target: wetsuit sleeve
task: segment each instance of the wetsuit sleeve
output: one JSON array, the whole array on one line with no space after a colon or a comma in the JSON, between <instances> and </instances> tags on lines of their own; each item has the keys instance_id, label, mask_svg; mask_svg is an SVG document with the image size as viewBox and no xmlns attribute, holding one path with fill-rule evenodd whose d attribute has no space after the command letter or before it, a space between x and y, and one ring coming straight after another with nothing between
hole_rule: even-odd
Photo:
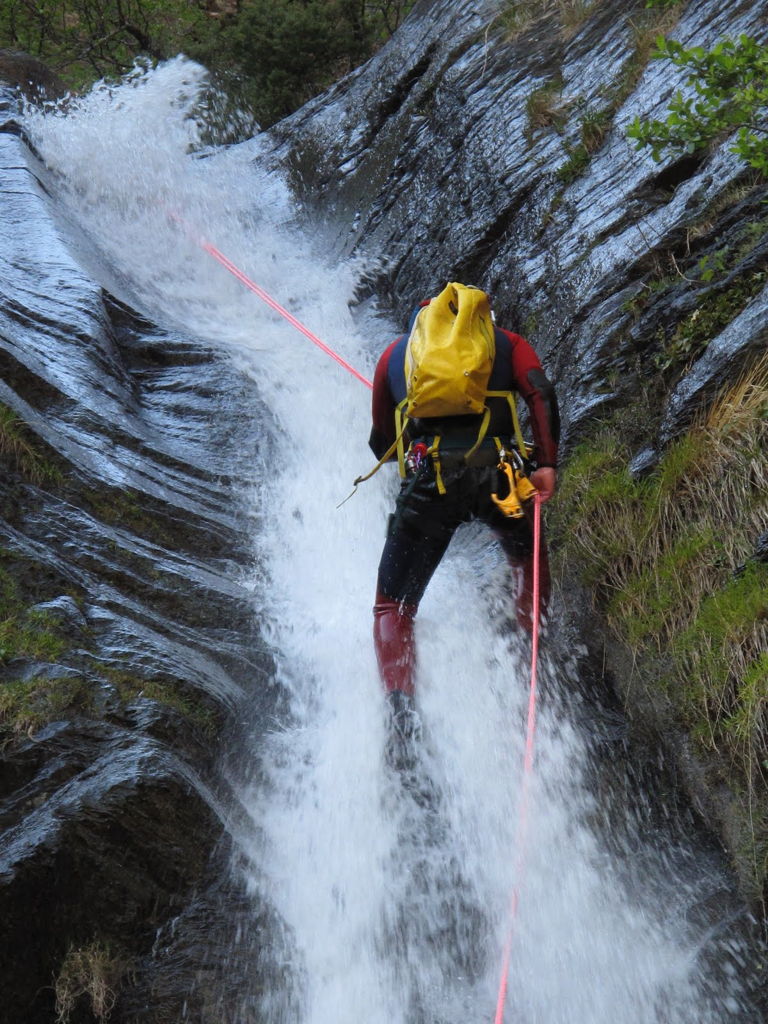
<instances>
[{"instance_id":1,"label":"wetsuit sleeve","mask_svg":"<svg viewBox=\"0 0 768 1024\"><path fill-rule=\"evenodd\" d=\"M523 337L505 331L512 343L511 349L512 371L516 384L516 389L527 404L534 441L534 458L538 467L557 467L560 426L559 409L555 392L542 367L539 359L532 347Z\"/></svg>"},{"instance_id":2,"label":"wetsuit sleeve","mask_svg":"<svg viewBox=\"0 0 768 1024\"><path fill-rule=\"evenodd\" d=\"M374 376L372 394L372 428L369 440L369 445L377 458L381 458L393 443L395 439L395 403L391 394L388 377L389 361L392 352L397 342L397 338L384 352L378 362Z\"/></svg>"}]
</instances>

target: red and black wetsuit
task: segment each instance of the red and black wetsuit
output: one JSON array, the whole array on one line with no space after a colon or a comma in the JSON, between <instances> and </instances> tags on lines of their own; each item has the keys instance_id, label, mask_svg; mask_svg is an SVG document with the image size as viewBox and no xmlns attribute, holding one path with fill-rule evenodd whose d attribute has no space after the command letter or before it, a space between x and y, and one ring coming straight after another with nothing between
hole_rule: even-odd
<instances>
[{"instance_id":1,"label":"red and black wetsuit","mask_svg":"<svg viewBox=\"0 0 768 1024\"><path fill-rule=\"evenodd\" d=\"M410 420L406 442L431 441L436 434L440 435L441 471L445 493L439 493L432 460L427 459L403 482L380 561L374 610L374 639L381 676L386 690L413 694L413 620L421 598L458 525L476 518L486 522L493 530L517 576L517 620L530 631L532 611L532 535L528 520L505 517L490 497L499 490L497 446L493 438L498 436L507 449L514 447L511 411L506 399L488 399L492 419L485 440L468 465L463 455L477 440L481 417L462 416L433 420ZM521 335L495 328L496 354L488 390L517 392L527 403L534 443L531 457L536 467L557 466L559 419L556 396L533 349ZM395 408L406 395L404 363L407 334L394 341L381 356L374 375L372 405L373 424L369 444L380 459L395 440ZM544 551L541 578L542 604L546 604L549 580Z\"/></svg>"}]
</instances>

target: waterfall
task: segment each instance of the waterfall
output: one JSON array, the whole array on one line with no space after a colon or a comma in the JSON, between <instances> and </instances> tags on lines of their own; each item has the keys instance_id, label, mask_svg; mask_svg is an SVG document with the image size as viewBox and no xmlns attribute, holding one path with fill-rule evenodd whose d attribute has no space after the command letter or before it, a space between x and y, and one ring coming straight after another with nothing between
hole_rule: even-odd
<instances>
[{"instance_id":1,"label":"waterfall","mask_svg":"<svg viewBox=\"0 0 768 1024\"><path fill-rule=\"evenodd\" d=\"M424 726L421 785L409 788L385 763L386 722L371 640L371 613L377 565L397 481L388 466L344 503L354 478L368 469L369 391L272 312L204 252L198 243L207 239L368 377L378 353L401 328L375 310L355 309L353 295L366 266L337 257L320 228L309 230L282 175L260 164L260 139L230 148L206 149L196 115L206 78L203 68L180 58L52 110L27 112L26 127L41 158L62 230L85 231L104 256L98 276L149 317L226 351L242 373L256 380L266 410L257 486L249 495L260 526L253 542L252 608L276 661L277 713L242 767L240 798L254 825L242 841L253 892L272 906L284 928L273 937L274 987L253 995L254 1020L306 1024L461 1024L492 1019L503 945L510 926L513 933L507 1019L546 1024L699 1024L750 1019L736 973L739 951L724 948L716 921L696 910L712 892L711 867L673 830L645 830L641 794L628 785L621 821L609 823L591 748L570 715L579 654L545 646L530 818L524 849L520 847L519 810L529 649L511 625L503 559L485 533L470 526L458 534L427 592L417 621L418 703ZM517 885L521 902L511 923L510 894ZM709 984L707 963L720 962L717 985Z\"/></svg>"}]
</instances>

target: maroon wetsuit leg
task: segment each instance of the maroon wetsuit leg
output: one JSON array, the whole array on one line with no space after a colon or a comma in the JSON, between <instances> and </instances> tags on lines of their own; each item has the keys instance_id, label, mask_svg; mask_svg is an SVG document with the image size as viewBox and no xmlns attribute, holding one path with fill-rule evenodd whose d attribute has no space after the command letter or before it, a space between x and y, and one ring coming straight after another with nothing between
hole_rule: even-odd
<instances>
[{"instance_id":1,"label":"maroon wetsuit leg","mask_svg":"<svg viewBox=\"0 0 768 1024\"><path fill-rule=\"evenodd\" d=\"M417 606L394 600L385 596L381 592L377 592L374 608L374 643L381 679L387 693L397 690L409 695L414 693L413 679L415 662L415 650L413 634L413 624Z\"/></svg>"},{"instance_id":2,"label":"maroon wetsuit leg","mask_svg":"<svg viewBox=\"0 0 768 1024\"><path fill-rule=\"evenodd\" d=\"M515 593L515 606L517 622L530 636L533 632L534 610L534 558L532 553L521 558L507 555L514 579ZM540 557L539 584L539 622L543 619L548 608L551 588L551 583L547 550L542 538Z\"/></svg>"}]
</instances>

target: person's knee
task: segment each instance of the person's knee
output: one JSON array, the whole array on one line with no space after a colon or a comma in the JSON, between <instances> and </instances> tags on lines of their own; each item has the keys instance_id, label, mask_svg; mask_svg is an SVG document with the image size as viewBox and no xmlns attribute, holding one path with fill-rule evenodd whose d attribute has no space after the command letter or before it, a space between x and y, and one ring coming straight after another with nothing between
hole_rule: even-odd
<instances>
[{"instance_id":1,"label":"person's knee","mask_svg":"<svg viewBox=\"0 0 768 1024\"><path fill-rule=\"evenodd\" d=\"M373 608L374 618L373 627L374 643L380 674L386 692L399 691L405 694L413 694L413 677L415 660L413 619L416 612L416 606L389 597L379 591Z\"/></svg>"},{"instance_id":2,"label":"person's knee","mask_svg":"<svg viewBox=\"0 0 768 1024\"><path fill-rule=\"evenodd\" d=\"M399 599L391 598L377 589L373 610L374 618L380 618L386 616L396 616L397 618L414 619L419 605Z\"/></svg>"}]
</instances>

